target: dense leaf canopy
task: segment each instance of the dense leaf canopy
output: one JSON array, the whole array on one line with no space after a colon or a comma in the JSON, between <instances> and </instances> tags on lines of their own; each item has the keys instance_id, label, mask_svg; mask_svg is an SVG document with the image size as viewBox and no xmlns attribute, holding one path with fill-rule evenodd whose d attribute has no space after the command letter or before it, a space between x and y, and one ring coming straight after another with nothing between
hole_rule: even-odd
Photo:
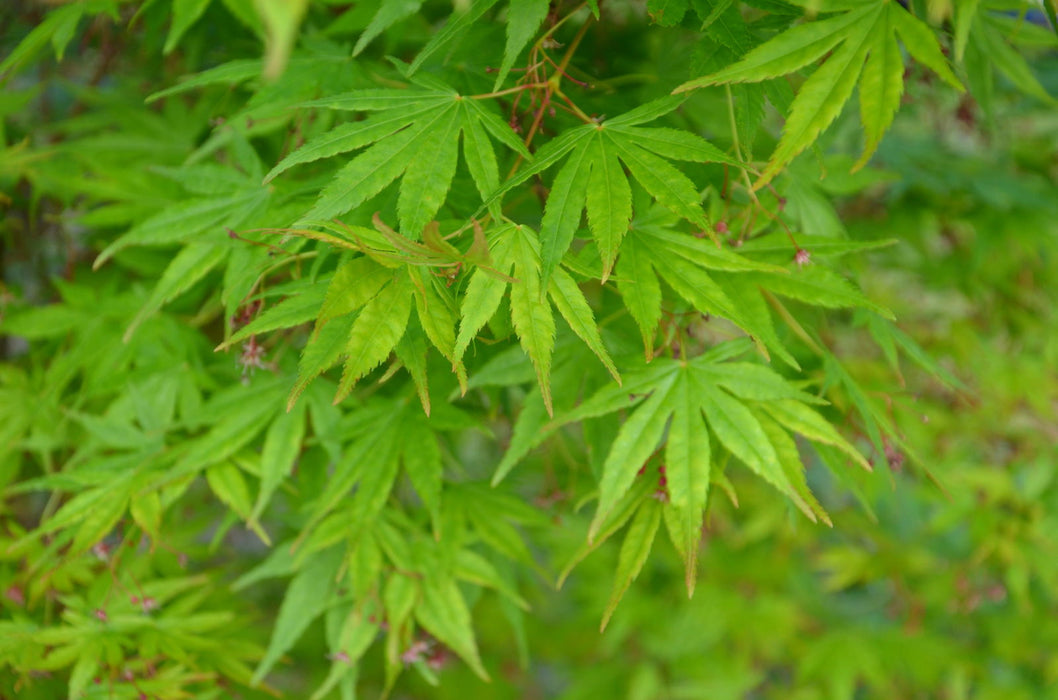
<instances>
[{"instance_id":1,"label":"dense leaf canopy","mask_svg":"<svg viewBox=\"0 0 1058 700\"><path fill-rule=\"evenodd\" d=\"M0 490L0 698L452 697L671 698L1058 698L1058 455L1058 328L1050 314L1058 300L1058 21L1053 0L587 0L145 0L18 1L0 8L0 257Z\"/></svg>"}]
</instances>

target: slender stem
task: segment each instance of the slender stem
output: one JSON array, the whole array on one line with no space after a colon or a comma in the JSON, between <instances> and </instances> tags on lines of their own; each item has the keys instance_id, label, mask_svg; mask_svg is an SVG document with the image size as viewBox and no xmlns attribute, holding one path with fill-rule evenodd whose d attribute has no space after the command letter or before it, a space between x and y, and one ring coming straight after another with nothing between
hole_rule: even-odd
<instances>
[{"instance_id":1,"label":"slender stem","mask_svg":"<svg viewBox=\"0 0 1058 700\"><path fill-rule=\"evenodd\" d=\"M487 93L469 96L469 99L489 99L498 97L523 91L529 89L535 89L546 88L549 84L543 83L533 82L494 92Z\"/></svg>"},{"instance_id":2,"label":"slender stem","mask_svg":"<svg viewBox=\"0 0 1058 700\"><path fill-rule=\"evenodd\" d=\"M807 332L778 299L770 292L766 290L762 290L762 294L768 302L799 338L812 350L817 354L821 356L825 356L825 351Z\"/></svg>"},{"instance_id":3,"label":"slender stem","mask_svg":"<svg viewBox=\"0 0 1058 700\"><path fill-rule=\"evenodd\" d=\"M561 81L562 76L565 75L566 70L579 44L583 39L586 33L590 19L584 22L568 48L561 62L557 67L557 79L553 77L552 80L557 80L556 84Z\"/></svg>"},{"instance_id":4,"label":"slender stem","mask_svg":"<svg viewBox=\"0 0 1058 700\"><path fill-rule=\"evenodd\" d=\"M785 221L765 207L759 199L751 183L747 169L740 165L740 169L748 192L755 205L772 220L778 222L797 251L801 249ZM743 161L731 89L729 84L725 84L729 118L736 160L741 164Z\"/></svg>"}]
</instances>

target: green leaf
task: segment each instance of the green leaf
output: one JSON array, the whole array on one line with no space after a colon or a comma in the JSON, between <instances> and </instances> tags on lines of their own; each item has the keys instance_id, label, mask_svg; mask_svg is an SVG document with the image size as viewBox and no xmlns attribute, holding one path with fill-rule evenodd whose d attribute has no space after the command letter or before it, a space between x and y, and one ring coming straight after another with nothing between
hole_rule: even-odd
<instances>
[{"instance_id":1,"label":"green leaf","mask_svg":"<svg viewBox=\"0 0 1058 700\"><path fill-rule=\"evenodd\" d=\"M181 80L179 84L149 95L144 101L149 104L156 101L201 87L220 84L232 86L259 76L261 72L261 62L257 59L240 59L227 62Z\"/></svg>"},{"instance_id":2,"label":"green leaf","mask_svg":"<svg viewBox=\"0 0 1058 700\"><path fill-rule=\"evenodd\" d=\"M705 271L678 258L665 259L663 255L652 252L653 262L655 268L670 287L701 313L714 315L729 319L741 326L745 325L730 299ZM745 329L751 333L753 329Z\"/></svg>"},{"instance_id":3,"label":"green leaf","mask_svg":"<svg viewBox=\"0 0 1058 700\"><path fill-rule=\"evenodd\" d=\"M542 394L542 398L550 415L553 411L550 382L550 373L555 334L554 318L549 303L541 303L542 291L540 276L539 244L533 231L527 227L519 226L512 245L512 253L516 282L512 283L510 293L511 319L522 346L533 363Z\"/></svg>"},{"instance_id":4,"label":"green leaf","mask_svg":"<svg viewBox=\"0 0 1058 700\"><path fill-rule=\"evenodd\" d=\"M609 135L611 141L615 146L622 162L626 165L635 179L661 204L679 216L688 220L704 230L710 229L710 224L701 204L699 193L695 185L688 177L661 158L636 146L632 139Z\"/></svg>"},{"instance_id":5,"label":"green leaf","mask_svg":"<svg viewBox=\"0 0 1058 700\"><path fill-rule=\"evenodd\" d=\"M748 326L753 328L757 338L773 353L793 368L799 370L800 365L785 346L777 334L769 308L756 284L740 275L718 273L715 278L731 299Z\"/></svg>"},{"instance_id":6,"label":"green leaf","mask_svg":"<svg viewBox=\"0 0 1058 700\"><path fill-rule=\"evenodd\" d=\"M430 515L436 537L440 537L440 516L443 469L441 450L436 437L427 421L416 419L405 424L404 441L401 457L405 471L424 507Z\"/></svg>"},{"instance_id":7,"label":"green leaf","mask_svg":"<svg viewBox=\"0 0 1058 700\"><path fill-rule=\"evenodd\" d=\"M98 671L100 664L100 660L98 655L93 653L83 653L74 665L71 671L68 689L68 697L73 698L79 698L85 695L85 690L91 682Z\"/></svg>"},{"instance_id":8,"label":"green leaf","mask_svg":"<svg viewBox=\"0 0 1058 700\"><path fill-rule=\"evenodd\" d=\"M173 0L172 9L172 22L162 52L167 55L175 48L186 31L199 19L210 4L211 0Z\"/></svg>"},{"instance_id":9,"label":"green leaf","mask_svg":"<svg viewBox=\"0 0 1058 700\"><path fill-rule=\"evenodd\" d=\"M621 380L617 370L604 345L598 330L592 310L576 282L560 267L554 271L549 288L549 293L554 304L571 328L585 343L599 359L619 384Z\"/></svg>"},{"instance_id":10,"label":"green leaf","mask_svg":"<svg viewBox=\"0 0 1058 700\"><path fill-rule=\"evenodd\" d=\"M688 9L688 0L648 0L647 7L648 14L654 23L664 27L669 27L679 25Z\"/></svg>"},{"instance_id":11,"label":"green leaf","mask_svg":"<svg viewBox=\"0 0 1058 700\"><path fill-rule=\"evenodd\" d=\"M312 285L307 288L286 298L263 312L255 319L235 333L226 341L217 347L217 350L225 349L252 336L280 329L294 327L312 321L319 314L326 297L326 289L321 285Z\"/></svg>"},{"instance_id":12,"label":"green leaf","mask_svg":"<svg viewBox=\"0 0 1058 700\"><path fill-rule=\"evenodd\" d=\"M651 550L661 520L662 506L656 499L647 499L637 512L628 529L619 554L614 586L600 625L600 631L604 630L609 620L624 594L642 569Z\"/></svg>"},{"instance_id":13,"label":"green leaf","mask_svg":"<svg viewBox=\"0 0 1058 700\"><path fill-rule=\"evenodd\" d=\"M239 468L230 462L226 461L210 467L205 471L206 479L211 489L218 499L245 520L249 518L252 503L249 489Z\"/></svg>"},{"instance_id":14,"label":"green leaf","mask_svg":"<svg viewBox=\"0 0 1058 700\"><path fill-rule=\"evenodd\" d=\"M796 444L792 437L773 420L758 411L755 415L773 447L787 479L798 496L822 522L832 527L833 523L828 515L808 487L803 464Z\"/></svg>"},{"instance_id":15,"label":"green leaf","mask_svg":"<svg viewBox=\"0 0 1058 700\"><path fill-rule=\"evenodd\" d=\"M951 70L934 33L927 25L902 8L890 7L889 16L896 31L900 36L905 48L914 59L926 66L951 86L961 92L965 89Z\"/></svg>"},{"instance_id":16,"label":"green leaf","mask_svg":"<svg viewBox=\"0 0 1058 700\"><path fill-rule=\"evenodd\" d=\"M608 278L616 258L621 241L628 229L632 214L632 193L624 172L614 152L607 147L607 139L597 135L585 148L585 157L591 160L591 171L587 178L586 207L589 227L599 250L603 265L601 278L603 282ZM579 208L576 215L579 219Z\"/></svg>"},{"instance_id":17,"label":"green leaf","mask_svg":"<svg viewBox=\"0 0 1058 700\"><path fill-rule=\"evenodd\" d=\"M872 8L872 12L864 15L848 32L844 42L802 86L792 106L779 143L754 187L759 188L772 179L796 156L815 141L839 114L851 95L863 68L865 58L871 47L871 40L886 13Z\"/></svg>"},{"instance_id":18,"label":"green leaf","mask_svg":"<svg viewBox=\"0 0 1058 700\"><path fill-rule=\"evenodd\" d=\"M756 260L723 247L718 247L713 243L688 234L674 231L668 221L656 226L648 220L637 219L633 223L636 237L640 238L654 250L663 250L666 258L671 254L706 269L732 272L761 271L785 274L789 271L785 268Z\"/></svg>"},{"instance_id":19,"label":"green leaf","mask_svg":"<svg viewBox=\"0 0 1058 700\"><path fill-rule=\"evenodd\" d=\"M150 316L157 312L161 307L186 291L226 258L227 252L223 247L209 243L196 243L185 247L174 257L159 280L146 303L130 323L124 335L124 341L128 342L138 326Z\"/></svg>"},{"instance_id":20,"label":"green leaf","mask_svg":"<svg viewBox=\"0 0 1058 700\"><path fill-rule=\"evenodd\" d=\"M315 378L338 363L345 350L355 318L351 315L334 320L323 327L303 349L299 362L297 380L287 400L287 411L292 410L300 395Z\"/></svg>"},{"instance_id":21,"label":"green leaf","mask_svg":"<svg viewBox=\"0 0 1058 700\"><path fill-rule=\"evenodd\" d=\"M477 333L498 310L507 284L502 278L479 267L473 272L460 308L460 326L454 350L454 358L461 358ZM500 275L505 275L510 271L513 264L511 250L514 226L505 225L496 228L492 233L490 248L494 261L494 271Z\"/></svg>"},{"instance_id":22,"label":"green leaf","mask_svg":"<svg viewBox=\"0 0 1058 700\"><path fill-rule=\"evenodd\" d=\"M408 372L413 382L425 415L429 416L432 408L432 404L429 391L429 374L427 366L427 349L425 334L417 318L411 318L404 334L394 349L396 357Z\"/></svg>"},{"instance_id":23,"label":"green leaf","mask_svg":"<svg viewBox=\"0 0 1058 700\"><path fill-rule=\"evenodd\" d=\"M687 97L673 96L665 96L642 105L611 119L606 120L603 124L606 129L617 127L629 127L653 121L673 111L682 105Z\"/></svg>"},{"instance_id":24,"label":"green leaf","mask_svg":"<svg viewBox=\"0 0 1058 700\"><path fill-rule=\"evenodd\" d=\"M266 47L263 74L266 79L277 79L285 69L292 49L297 39L301 20L309 4L309 0L285 0L281 2L266 0L255 0L254 5L265 29L266 37Z\"/></svg>"},{"instance_id":25,"label":"green leaf","mask_svg":"<svg viewBox=\"0 0 1058 700\"><path fill-rule=\"evenodd\" d=\"M1025 58L1008 44L997 29L983 22L976 22L970 30L971 39L983 50L992 66L1008 78L1020 90L1047 103L1053 103L1054 99L1047 92L1033 73Z\"/></svg>"},{"instance_id":26,"label":"green leaf","mask_svg":"<svg viewBox=\"0 0 1058 700\"><path fill-rule=\"evenodd\" d=\"M253 675L250 685L257 685L287 651L291 649L311 623L325 611L335 584L335 577L342 560L341 548L334 548L313 556L292 580L280 606L276 622L268 648Z\"/></svg>"},{"instance_id":27,"label":"green leaf","mask_svg":"<svg viewBox=\"0 0 1058 700\"><path fill-rule=\"evenodd\" d=\"M622 425L606 459L599 485L599 503L589 531L589 542L594 540L606 518L624 494L628 491L636 477L637 472L642 468L656 448L663 435L667 421L672 410L669 394L675 377L670 376L651 386L652 394Z\"/></svg>"},{"instance_id":28,"label":"green leaf","mask_svg":"<svg viewBox=\"0 0 1058 700\"><path fill-rule=\"evenodd\" d=\"M418 13L422 5L422 0L383 0L378 9L354 46L352 56L357 57L371 41L385 30L401 20Z\"/></svg>"},{"instance_id":29,"label":"green leaf","mask_svg":"<svg viewBox=\"0 0 1058 700\"><path fill-rule=\"evenodd\" d=\"M221 197L185 200L167 208L138 224L104 249L93 263L93 269L97 269L117 252L131 246L166 245L187 241L208 231L213 232L227 228L238 228L261 205L267 202L268 192L256 185L251 188Z\"/></svg>"},{"instance_id":30,"label":"green leaf","mask_svg":"<svg viewBox=\"0 0 1058 700\"><path fill-rule=\"evenodd\" d=\"M465 116L462 129L462 138L463 158L483 200L499 187L499 171L495 153L480 121L473 116L469 105L474 100L464 100L461 106L464 110ZM494 207L493 214L499 219L500 207Z\"/></svg>"},{"instance_id":31,"label":"green leaf","mask_svg":"<svg viewBox=\"0 0 1058 700\"><path fill-rule=\"evenodd\" d=\"M87 511L79 523L72 542L67 552L68 556L76 556L86 551L109 534L115 527L125 514L131 493L131 483L126 483L116 487L111 487L96 489L106 492L106 496L99 501L94 507Z\"/></svg>"},{"instance_id":32,"label":"green leaf","mask_svg":"<svg viewBox=\"0 0 1058 700\"><path fill-rule=\"evenodd\" d=\"M542 282L546 285L568 249L580 224L585 203L592 164L590 156L591 146L598 139L592 139L575 149L557 174L548 194L540 227L541 271Z\"/></svg>"},{"instance_id":33,"label":"green leaf","mask_svg":"<svg viewBox=\"0 0 1058 700\"><path fill-rule=\"evenodd\" d=\"M326 289L325 297L316 316L317 330L332 319L352 312L362 307L375 297L386 284L394 279L393 271L379 264L367 256L359 256L342 262L337 268Z\"/></svg>"},{"instance_id":34,"label":"green leaf","mask_svg":"<svg viewBox=\"0 0 1058 700\"><path fill-rule=\"evenodd\" d=\"M452 42L482 17L486 11L496 4L497 0L473 0L470 6L457 15L453 14L442 28L434 34L418 54L408 69L408 74L412 75L433 55Z\"/></svg>"},{"instance_id":35,"label":"green leaf","mask_svg":"<svg viewBox=\"0 0 1058 700\"><path fill-rule=\"evenodd\" d=\"M1042 0L1047 18L1056 34L1058 36L1058 4L1056 4L1055 0Z\"/></svg>"},{"instance_id":36,"label":"green leaf","mask_svg":"<svg viewBox=\"0 0 1058 700\"><path fill-rule=\"evenodd\" d=\"M157 490L144 493L136 494L129 502L129 512L135 523L142 529L144 533L155 539L159 538L163 510Z\"/></svg>"},{"instance_id":37,"label":"green leaf","mask_svg":"<svg viewBox=\"0 0 1058 700\"><path fill-rule=\"evenodd\" d=\"M894 317L892 312L868 299L847 280L836 273L818 264L813 264L784 275L774 275L766 273L746 273L746 277L755 281L762 287L777 294L810 304L827 308L866 308L891 321Z\"/></svg>"},{"instance_id":38,"label":"green leaf","mask_svg":"<svg viewBox=\"0 0 1058 700\"><path fill-rule=\"evenodd\" d=\"M526 159L533 159L533 155L528 150L509 124L506 123L484 106L481 100L470 99L462 101L467 113L468 120L479 122L492 137Z\"/></svg>"},{"instance_id":39,"label":"green leaf","mask_svg":"<svg viewBox=\"0 0 1058 700\"><path fill-rule=\"evenodd\" d=\"M784 399L794 399L807 403L826 403L821 400L796 388L775 371L762 365L745 362L698 362L697 358L690 363L697 367L719 385L739 398L757 401L774 401Z\"/></svg>"},{"instance_id":40,"label":"green leaf","mask_svg":"<svg viewBox=\"0 0 1058 700\"><path fill-rule=\"evenodd\" d=\"M346 347L347 357L335 400L337 404L347 396L357 381L385 360L393 350L403 334L407 325L412 305L412 291L409 276L405 272L400 274L364 306L351 328Z\"/></svg>"},{"instance_id":41,"label":"green leaf","mask_svg":"<svg viewBox=\"0 0 1058 700\"><path fill-rule=\"evenodd\" d=\"M264 182L268 183L293 166L314 161L360 148L384 139L405 128L420 118L437 110L442 102L437 101L417 104L409 109L386 111L360 121L344 123L308 141L305 145L288 155L273 168L264 178Z\"/></svg>"},{"instance_id":42,"label":"green leaf","mask_svg":"<svg viewBox=\"0 0 1058 700\"><path fill-rule=\"evenodd\" d=\"M458 364L458 358L454 355L455 343L455 330L456 316L454 308L454 301L439 279L424 268L418 269L419 283L415 285L415 300L418 317L427 336L444 357L454 364Z\"/></svg>"},{"instance_id":43,"label":"green leaf","mask_svg":"<svg viewBox=\"0 0 1058 700\"><path fill-rule=\"evenodd\" d=\"M415 616L423 628L451 649L466 662L478 677L485 681L489 681L489 675L482 664L471 625L470 613L456 583L451 579L431 576L422 585L422 601L415 609Z\"/></svg>"},{"instance_id":44,"label":"green leaf","mask_svg":"<svg viewBox=\"0 0 1058 700\"><path fill-rule=\"evenodd\" d=\"M494 472L491 482L492 487L498 485L523 458L535 447L552 434L557 427L554 423L549 422L550 418L542 400L537 401L540 390L537 385L527 396L516 421L510 442Z\"/></svg>"},{"instance_id":45,"label":"green leaf","mask_svg":"<svg viewBox=\"0 0 1058 700\"><path fill-rule=\"evenodd\" d=\"M676 88L674 92L679 93L702 87L725 83L756 82L789 74L816 61L846 38L848 31L869 22L868 16L879 12L879 5L867 4L862 9L821 20L807 22L781 33L776 37L752 50L739 61L712 75L689 81Z\"/></svg>"},{"instance_id":46,"label":"green leaf","mask_svg":"<svg viewBox=\"0 0 1058 700\"><path fill-rule=\"evenodd\" d=\"M506 78L522 50L534 36L547 15L550 5L549 0L513 0L509 6L506 30L506 45L502 62L493 89L497 91Z\"/></svg>"},{"instance_id":47,"label":"green leaf","mask_svg":"<svg viewBox=\"0 0 1058 700\"><path fill-rule=\"evenodd\" d=\"M458 129L463 111L457 108L446 108L442 117L432 123L429 129L420 136L416 153L408 165L400 190L397 207L401 231L407 237L418 238L426 224L432 220L444 201L456 171L458 151Z\"/></svg>"},{"instance_id":48,"label":"green leaf","mask_svg":"<svg viewBox=\"0 0 1058 700\"><path fill-rule=\"evenodd\" d=\"M482 210L494 202L499 200L503 195L554 165L565 155L578 146L580 142L592 137L596 131L595 125L585 125L571 129L565 130L557 137L549 142L535 153L532 162L526 167L520 168L516 175L506 182L483 203Z\"/></svg>"},{"instance_id":49,"label":"green leaf","mask_svg":"<svg viewBox=\"0 0 1058 700\"><path fill-rule=\"evenodd\" d=\"M649 254L633 235L623 244L620 257L617 263L617 287L629 312L639 328L642 336L646 360L650 361L653 357L654 336L661 317L661 288L651 262Z\"/></svg>"},{"instance_id":50,"label":"green leaf","mask_svg":"<svg viewBox=\"0 0 1058 700\"><path fill-rule=\"evenodd\" d=\"M903 92L903 59L896 41L888 29L877 37L864 66L859 88L861 119L863 124L865 139L864 152L853 167L854 171L866 165L876 150L884 133L888 130L900 105ZM892 12L888 12L884 22L889 23Z\"/></svg>"},{"instance_id":51,"label":"green leaf","mask_svg":"<svg viewBox=\"0 0 1058 700\"><path fill-rule=\"evenodd\" d=\"M746 406L737 400L699 380L700 396L702 407L711 428L725 448L757 474L792 499L809 518L815 521L816 515L800 496L789 481L778 459L775 449L757 420Z\"/></svg>"},{"instance_id":52,"label":"green leaf","mask_svg":"<svg viewBox=\"0 0 1058 700\"><path fill-rule=\"evenodd\" d=\"M408 89L360 89L321 98L304 103L302 107L314 107L350 111L376 111L387 110L406 111L430 104L436 109L455 98L457 93L451 89L428 89L424 90Z\"/></svg>"},{"instance_id":53,"label":"green leaf","mask_svg":"<svg viewBox=\"0 0 1058 700\"><path fill-rule=\"evenodd\" d=\"M0 64L0 85L11 78L22 66L36 57L55 36L71 34L70 26L76 27L84 13L84 3L73 3L51 10L44 19L25 36ZM56 50L57 57L61 57L62 52L57 45Z\"/></svg>"},{"instance_id":54,"label":"green leaf","mask_svg":"<svg viewBox=\"0 0 1058 700\"><path fill-rule=\"evenodd\" d=\"M306 406L302 404L293 410L279 415L272 423L266 432L261 457L259 494L249 519L256 520L264 510L277 487L290 474L301 451L306 427Z\"/></svg>"},{"instance_id":55,"label":"green leaf","mask_svg":"<svg viewBox=\"0 0 1058 700\"><path fill-rule=\"evenodd\" d=\"M384 188L403 174L428 139L432 129L455 109L454 102L449 108L432 112L429 117L377 143L348 163L322 191L313 209L303 219L329 220L348 212L377 194Z\"/></svg>"},{"instance_id":56,"label":"green leaf","mask_svg":"<svg viewBox=\"0 0 1058 700\"><path fill-rule=\"evenodd\" d=\"M672 389L673 414L665 447L666 485L669 502L666 509L674 512L673 540L685 563L685 582L689 596L693 594L696 579L697 557L710 480L711 454L709 435L692 383L684 370Z\"/></svg>"},{"instance_id":57,"label":"green leaf","mask_svg":"<svg viewBox=\"0 0 1058 700\"><path fill-rule=\"evenodd\" d=\"M522 610L529 610L530 606L518 592L515 588L511 586L490 562L483 557L470 550L464 549L458 552L454 574L458 579L493 589L502 594L505 599L513 603Z\"/></svg>"},{"instance_id":58,"label":"green leaf","mask_svg":"<svg viewBox=\"0 0 1058 700\"><path fill-rule=\"evenodd\" d=\"M727 155L700 136L687 131L669 128L648 128L621 126L613 127L608 121L605 125L608 134L618 134L640 147L669 159L707 163L722 163L742 168L741 163Z\"/></svg>"},{"instance_id":59,"label":"green leaf","mask_svg":"<svg viewBox=\"0 0 1058 700\"><path fill-rule=\"evenodd\" d=\"M656 490L656 482L646 479L637 479L632 486L603 520L594 540L585 542L579 547L570 560L563 568L556 582L556 587L560 589L577 564L598 548L629 521L640 509L642 504L652 497Z\"/></svg>"},{"instance_id":60,"label":"green leaf","mask_svg":"<svg viewBox=\"0 0 1058 700\"><path fill-rule=\"evenodd\" d=\"M275 411L276 407L272 401L271 390L267 393L241 405L237 411L228 412L203 435L191 442L187 451L174 468L164 474L163 483L172 481L183 475L192 474L207 466L219 463L233 455L255 438L264 428L267 423L266 416Z\"/></svg>"},{"instance_id":61,"label":"green leaf","mask_svg":"<svg viewBox=\"0 0 1058 700\"><path fill-rule=\"evenodd\" d=\"M963 63L964 57L968 42L970 30L977 16L980 0L959 0L956 4L954 27L954 55L956 63Z\"/></svg>"}]
</instances>

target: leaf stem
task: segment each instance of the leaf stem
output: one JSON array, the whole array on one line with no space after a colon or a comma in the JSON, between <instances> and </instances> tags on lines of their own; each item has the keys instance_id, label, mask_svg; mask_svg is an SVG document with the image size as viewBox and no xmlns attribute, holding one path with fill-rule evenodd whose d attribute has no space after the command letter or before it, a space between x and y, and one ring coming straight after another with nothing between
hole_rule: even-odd
<instances>
[{"instance_id":1,"label":"leaf stem","mask_svg":"<svg viewBox=\"0 0 1058 700\"><path fill-rule=\"evenodd\" d=\"M759 199L749 177L748 170L740 165L739 169L745 182L746 189L757 208L764 212L770 219L777 222L781 225L796 251L800 251L801 249L788 226L783 219L766 208ZM743 159L735 114L734 105L730 84L725 84L728 112L736 160L741 164Z\"/></svg>"},{"instance_id":2,"label":"leaf stem","mask_svg":"<svg viewBox=\"0 0 1058 700\"><path fill-rule=\"evenodd\" d=\"M548 83L535 83L528 83L510 88L498 91L468 96L471 99L489 99L519 92L529 89L538 89L548 87Z\"/></svg>"},{"instance_id":3,"label":"leaf stem","mask_svg":"<svg viewBox=\"0 0 1058 700\"><path fill-rule=\"evenodd\" d=\"M764 297L793 331L809 348L822 357L827 354L824 350L808 333L777 298L768 290L762 289L761 292Z\"/></svg>"}]
</instances>

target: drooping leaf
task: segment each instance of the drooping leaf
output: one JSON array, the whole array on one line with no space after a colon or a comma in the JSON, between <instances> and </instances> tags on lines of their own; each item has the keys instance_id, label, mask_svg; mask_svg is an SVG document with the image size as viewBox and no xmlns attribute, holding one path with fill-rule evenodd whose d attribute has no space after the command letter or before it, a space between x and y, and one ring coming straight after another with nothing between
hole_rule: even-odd
<instances>
[{"instance_id":1,"label":"drooping leaf","mask_svg":"<svg viewBox=\"0 0 1058 700\"><path fill-rule=\"evenodd\" d=\"M458 36L471 26L495 4L498 0L473 0L470 6L457 15L453 15L439 31L435 33L419 53L408 69L409 74L413 74L433 55L456 40Z\"/></svg>"},{"instance_id":2,"label":"drooping leaf","mask_svg":"<svg viewBox=\"0 0 1058 700\"><path fill-rule=\"evenodd\" d=\"M186 31L199 19L210 4L211 0L173 0L172 13L172 23L163 48L163 53L168 54L175 48Z\"/></svg>"},{"instance_id":3,"label":"drooping leaf","mask_svg":"<svg viewBox=\"0 0 1058 700\"><path fill-rule=\"evenodd\" d=\"M563 269L557 269L551 279L549 290L549 294L556 307L574 332L578 335L599 359L618 383L621 381L618 372L603 343L590 306L574 280Z\"/></svg>"},{"instance_id":4,"label":"drooping leaf","mask_svg":"<svg viewBox=\"0 0 1058 700\"><path fill-rule=\"evenodd\" d=\"M670 377L667 382L660 383L653 387L651 396L625 421L617 435L603 468L598 507L589 532L589 540L594 540L605 519L632 484L638 471L646 464L648 458L655 450L662 437L671 412L669 394L675 377Z\"/></svg>"},{"instance_id":5,"label":"drooping leaf","mask_svg":"<svg viewBox=\"0 0 1058 700\"><path fill-rule=\"evenodd\" d=\"M754 186L760 188L767 184L795 157L815 142L819 136L837 117L859 81L861 97L861 118L865 133L865 149L857 168L868 160L891 123L903 89L902 59L895 45L897 35L911 55L957 89L963 89L942 55L935 34L923 23L900 6L889 3L853 3L829 8L842 13L794 26L747 53L741 60L710 75L687 82L677 88L677 93L717 84L764 81L797 71L815 62L829 52L829 56L803 85L792 103L780 142Z\"/></svg>"},{"instance_id":6,"label":"drooping leaf","mask_svg":"<svg viewBox=\"0 0 1058 700\"><path fill-rule=\"evenodd\" d=\"M608 279L623 237L628 228L632 215L632 194L628 181L608 139L594 138L585 150L591 162L591 169L587 179L585 194L588 223L603 261L602 282Z\"/></svg>"},{"instance_id":7,"label":"drooping leaf","mask_svg":"<svg viewBox=\"0 0 1058 700\"><path fill-rule=\"evenodd\" d=\"M549 8L549 0L512 0L508 12L506 30L506 45L502 62L495 81L494 90L499 89L506 78L522 50L535 34L547 15Z\"/></svg>"},{"instance_id":8,"label":"drooping leaf","mask_svg":"<svg viewBox=\"0 0 1058 700\"><path fill-rule=\"evenodd\" d=\"M254 673L250 684L256 685L263 679L280 659L296 642L308 627L327 607L329 595L335 585L335 575L342 559L340 549L332 549L314 556L292 580L286 591L267 650Z\"/></svg>"},{"instance_id":9,"label":"drooping leaf","mask_svg":"<svg viewBox=\"0 0 1058 700\"><path fill-rule=\"evenodd\" d=\"M358 39L353 49L353 57L358 56L369 43L384 31L401 20L418 12L422 4L422 0L383 0L370 22Z\"/></svg>"},{"instance_id":10,"label":"drooping leaf","mask_svg":"<svg viewBox=\"0 0 1058 700\"><path fill-rule=\"evenodd\" d=\"M541 389L543 401L550 415L552 409L550 378L551 360L554 344L555 328L553 315L549 304L541 301L542 292L540 274L539 244L533 232L526 227L517 227L512 247L513 273L517 281L512 283L510 293L511 319L523 347L533 363Z\"/></svg>"},{"instance_id":11,"label":"drooping leaf","mask_svg":"<svg viewBox=\"0 0 1058 700\"><path fill-rule=\"evenodd\" d=\"M335 402L339 402L347 396L357 381L385 360L401 338L407 325L412 305L412 291L408 274L404 272L396 277L363 307L353 324L349 334L345 351L347 355Z\"/></svg>"},{"instance_id":12,"label":"drooping leaf","mask_svg":"<svg viewBox=\"0 0 1058 700\"><path fill-rule=\"evenodd\" d=\"M306 426L306 412L305 405L301 404L294 410L279 415L266 431L260 466L261 477L258 496L250 517L257 520L269 502L272 495L283 479L291 473L301 449Z\"/></svg>"},{"instance_id":13,"label":"drooping leaf","mask_svg":"<svg viewBox=\"0 0 1058 700\"><path fill-rule=\"evenodd\" d=\"M619 556L614 587L599 629L604 630L612 614L626 591L642 569L651 550L656 533L660 524L662 511L660 503L654 499L649 499L639 508L628 529Z\"/></svg>"}]
</instances>

